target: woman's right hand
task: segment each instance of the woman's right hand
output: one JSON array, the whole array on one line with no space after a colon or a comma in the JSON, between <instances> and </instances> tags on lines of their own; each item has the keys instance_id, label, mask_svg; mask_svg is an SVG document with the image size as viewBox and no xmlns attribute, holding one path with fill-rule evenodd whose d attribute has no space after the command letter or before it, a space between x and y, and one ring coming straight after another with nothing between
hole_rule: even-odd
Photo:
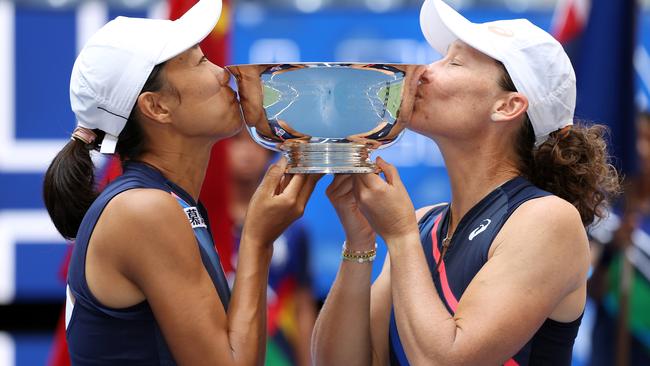
<instances>
[{"instance_id":1,"label":"woman's right hand","mask_svg":"<svg viewBox=\"0 0 650 366\"><path fill-rule=\"evenodd\" d=\"M346 237L346 245L349 250L364 251L374 248L375 238L375 233L359 209L358 205L353 192L354 178L350 175L338 174L327 188L326 193L335 210L344 229Z\"/></svg>"},{"instance_id":2,"label":"woman's right hand","mask_svg":"<svg viewBox=\"0 0 650 366\"><path fill-rule=\"evenodd\" d=\"M242 239L268 247L282 234L290 224L303 215L304 210L317 182L323 176L318 174L302 174L290 175L285 173L287 163L284 157L276 163L271 165L250 201L246 215L242 235Z\"/></svg>"}]
</instances>

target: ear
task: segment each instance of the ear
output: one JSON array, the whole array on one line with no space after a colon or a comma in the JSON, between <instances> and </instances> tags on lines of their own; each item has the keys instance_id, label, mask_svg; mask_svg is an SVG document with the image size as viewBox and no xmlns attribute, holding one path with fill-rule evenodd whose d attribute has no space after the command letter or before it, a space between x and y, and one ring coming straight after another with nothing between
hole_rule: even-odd
<instances>
[{"instance_id":1,"label":"ear","mask_svg":"<svg viewBox=\"0 0 650 366\"><path fill-rule=\"evenodd\" d=\"M492 121L497 122L505 122L515 120L526 113L528 108L528 99L523 94L516 92L509 92L495 103L491 117Z\"/></svg>"},{"instance_id":2,"label":"ear","mask_svg":"<svg viewBox=\"0 0 650 366\"><path fill-rule=\"evenodd\" d=\"M169 98L158 92L145 92L140 94L136 104L141 114L154 121L165 124L171 123L171 108Z\"/></svg>"}]
</instances>

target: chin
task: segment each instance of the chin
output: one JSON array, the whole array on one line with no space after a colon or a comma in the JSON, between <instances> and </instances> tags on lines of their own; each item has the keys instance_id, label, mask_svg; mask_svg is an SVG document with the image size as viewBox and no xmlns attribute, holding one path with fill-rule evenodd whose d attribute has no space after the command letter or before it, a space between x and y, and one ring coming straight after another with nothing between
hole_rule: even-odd
<instances>
[{"instance_id":1,"label":"chin","mask_svg":"<svg viewBox=\"0 0 650 366\"><path fill-rule=\"evenodd\" d=\"M435 126L433 121L429 119L424 118L424 116L420 115L414 115L412 119L406 124L406 128L414 132L424 136L430 137L434 134Z\"/></svg>"},{"instance_id":2,"label":"chin","mask_svg":"<svg viewBox=\"0 0 650 366\"><path fill-rule=\"evenodd\" d=\"M414 111L409 120L404 122L404 124L407 129L416 131L417 130L417 126L421 126L422 120L421 115L420 115L415 111Z\"/></svg>"},{"instance_id":3,"label":"chin","mask_svg":"<svg viewBox=\"0 0 650 366\"><path fill-rule=\"evenodd\" d=\"M241 118L240 119L238 114L229 119L230 123L229 122L230 129L224 133L227 135L223 137L231 137L237 134L241 131L244 126L244 124Z\"/></svg>"},{"instance_id":4,"label":"chin","mask_svg":"<svg viewBox=\"0 0 650 366\"><path fill-rule=\"evenodd\" d=\"M217 141L231 137L235 135L241 131L243 124L240 119L229 117L231 118L222 118L216 119L218 122L210 132L211 138Z\"/></svg>"}]
</instances>

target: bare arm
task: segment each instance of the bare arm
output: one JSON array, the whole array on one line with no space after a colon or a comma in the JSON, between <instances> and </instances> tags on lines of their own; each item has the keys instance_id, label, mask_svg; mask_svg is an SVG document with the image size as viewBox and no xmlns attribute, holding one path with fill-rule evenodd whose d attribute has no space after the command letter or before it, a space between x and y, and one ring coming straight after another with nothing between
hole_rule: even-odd
<instances>
[{"instance_id":1,"label":"bare arm","mask_svg":"<svg viewBox=\"0 0 650 366\"><path fill-rule=\"evenodd\" d=\"M367 263L361 264L343 261L336 278L317 320L313 335L313 343L314 365L338 365L342 364L351 365L381 365L388 364L388 328L390 313L390 283L389 258L387 257L382 272L370 289L371 266ZM358 269L354 266L364 266Z\"/></svg>"},{"instance_id":2,"label":"bare arm","mask_svg":"<svg viewBox=\"0 0 650 366\"><path fill-rule=\"evenodd\" d=\"M373 365L390 365L389 352L390 349L389 338L390 312L393 305L392 299L391 262L389 253L386 257L381 273L375 281L371 290L371 343L373 355ZM416 219L418 221L435 206L430 206L418 209L415 213Z\"/></svg>"},{"instance_id":3,"label":"bare arm","mask_svg":"<svg viewBox=\"0 0 650 366\"><path fill-rule=\"evenodd\" d=\"M372 263L359 263L342 261L337 275L315 325L312 340L312 350L314 365L369 365L371 361L370 314L371 280ZM327 194L337 213L346 233L346 241L349 249L357 251L368 251L374 247L375 239L374 233L359 211L352 195L353 179L348 175L337 175L327 190Z\"/></svg>"},{"instance_id":4,"label":"bare arm","mask_svg":"<svg viewBox=\"0 0 650 366\"><path fill-rule=\"evenodd\" d=\"M342 261L337 276L317 321L313 337L313 351L315 364L330 365L344 364L349 365L387 365L389 361L388 331L390 318L391 298L390 258L387 256L381 273L371 287L371 265ZM349 245L356 250L370 250L374 242L374 234L359 212L352 194L352 179L341 176L336 178L328 190L328 195L337 211L345 230ZM418 211L419 216L427 212L429 208Z\"/></svg>"},{"instance_id":5,"label":"bare arm","mask_svg":"<svg viewBox=\"0 0 650 366\"><path fill-rule=\"evenodd\" d=\"M403 344L410 360L446 364L501 364L521 349L564 298L584 285L588 263L588 250L586 235L576 211L566 203L554 197L528 202L513 215L504 228L494 253L472 281L460 300L456 313L452 316L445 308L430 279L425 259L421 252L414 249L413 238L394 238L391 245L393 284L393 296L397 322ZM555 215L543 215L552 211Z\"/></svg>"},{"instance_id":6,"label":"bare arm","mask_svg":"<svg viewBox=\"0 0 650 366\"><path fill-rule=\"evenodd\" d=\"M150 305L176 361L180 364L203 365L254 365L263 363L266 343L266 291L273 241L278 234L300 215L316 181L315 177L294 176L282 191L276 193L282 177L283 167L272 167L252 201L247 223L254 220L254 228L247 230L245 225L240 248L238 272L227 314L218 299L217 291L202 263L194 234L181 208L170 195L158 190L140 190L119 195L111 203L114 214L107 215L112 218L108 224L114 228L111 242L121 246L117 264L124 276L140 290Z\"/></svg>"},{"instance_id":7,"label":"bare arm","mask_svg":"<svg viewBox=\"0 0 650 366\"><path fill-rule=\"evenodd\" d=\"M493 254L465 291L453 316L447 311L433 285L419 241L417 227L408 212L409 208L404 203L408 198L393 167L385 165L383 169L387 176L387 183L376 176L363 176L363 188L358 192L362 209L375 229L385 237L391 256L391 274L393 303L401 340L410 361L415 364L470 365L503 363L520 349L563 301L573 294L579 295L583 292L589 258L586 234L577 211L568 203L556 197L548 197L530 201L521 206L510 218L495 241ZM576 300L572 305L576 319L584 303ZM390 222L386 220L379 213L388 211L395 213ZM378 196L385 198L378 205Z\"/></svg>"},{"instance_id":8,"label":"bare arm","mask_svg":"<svg viewBox=\"0 0 650 366\"><path fill-rule=\"evenodd\" d=\"M323 307L317 319L312 338L312 347L314 365L368 365L371 361L370 326L370 286L372 263L366 263L362 264L342 261L339 270Z\"/></svg>"}]
</instances>

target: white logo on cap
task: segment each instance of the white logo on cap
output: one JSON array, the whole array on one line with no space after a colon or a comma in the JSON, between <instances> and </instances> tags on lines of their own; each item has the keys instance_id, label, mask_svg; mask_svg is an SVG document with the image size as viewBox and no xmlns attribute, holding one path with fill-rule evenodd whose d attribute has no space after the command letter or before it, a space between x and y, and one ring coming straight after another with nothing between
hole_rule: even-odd
<instances>
[{"instance_id":1,"label":"white logo on cap","mask_svg":"<svg viewBox=\"0 0 650 366\"><path fill-rule=\"evenodd\" d=\"M489 27L488 25L488 30L500 36L507 37L513 37L515 33L511 30L500 27L494 25L490 25Z\"/></svg>"},{"instance_id":2,"label":"white logo on cap","mask_svg":"<svg viewBox=\"0 0 650 366\"><path fill-rule=\"evenodd\" d=\"M491 221L490 219L486 219L481 222L480 226L473 230L469 235L468 240L472 241L474 237L486 230L489 225L490 225Z\"/></svg>"}]
</instances>

